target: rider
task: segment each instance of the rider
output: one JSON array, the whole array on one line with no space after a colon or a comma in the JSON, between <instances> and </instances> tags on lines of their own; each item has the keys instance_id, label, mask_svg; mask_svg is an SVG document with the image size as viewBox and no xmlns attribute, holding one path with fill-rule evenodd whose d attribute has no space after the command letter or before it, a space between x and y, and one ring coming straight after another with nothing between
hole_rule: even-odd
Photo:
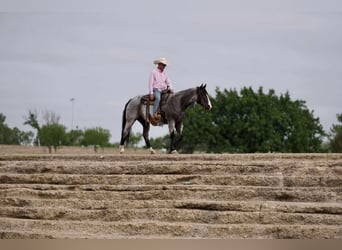
<instances>
[{"instance_id":1,"label":"rider","mask_svg":"<svg viewBox=\"0 0 342 250\"><path fill-rule=\"evenodd\" d=\"M155 59L153 63L157 65L157 69L156 67L150 74L149 83L149 88L150 100L153 101L154 99L153 113L153 117L152 117L155 121L160 119L160 114L158 114L158 109L161 96L161 92L166 89L170 89L169 90L172 94L174 91L172 87L172 84L166 72L165 73L165 68L168 64L167 60L164 58Z\"/></svg>"}]
</instances>

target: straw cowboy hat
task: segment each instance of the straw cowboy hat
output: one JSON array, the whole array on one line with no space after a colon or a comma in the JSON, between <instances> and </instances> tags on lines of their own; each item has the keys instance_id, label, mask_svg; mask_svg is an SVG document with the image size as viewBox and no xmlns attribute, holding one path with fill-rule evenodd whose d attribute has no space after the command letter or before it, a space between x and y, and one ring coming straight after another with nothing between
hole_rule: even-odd
<instances>
[{"instance_id":1,"label":"straw cowboy hat","mask_svg":"<svg viewBox=\"0 0 342 250\"><path fill-rule=\"evenodd\" d=\"M168 60L167 62L166 58L160 58L153 61L154 64L161 64L159 63L166 65L168 65Z\"/></svg>"}]
</instances>

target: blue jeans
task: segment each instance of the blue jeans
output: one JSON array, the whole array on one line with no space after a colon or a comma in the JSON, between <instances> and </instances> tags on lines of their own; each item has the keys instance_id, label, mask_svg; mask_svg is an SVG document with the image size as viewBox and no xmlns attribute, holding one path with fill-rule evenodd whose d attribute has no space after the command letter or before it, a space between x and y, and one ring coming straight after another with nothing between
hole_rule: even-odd
<instances>
[{"instance_id":1,"label":"blue jeans","mask_svg":"<svg viewBox=\"0 0 342 250\"><path fill-rule=\"evenodd\" d=\"M161 91L160 91L157 89L153 89L154 99L153 113L154 115L157 111L159 106L159 104L161 97Z\"/></svg>"}]
</instances>

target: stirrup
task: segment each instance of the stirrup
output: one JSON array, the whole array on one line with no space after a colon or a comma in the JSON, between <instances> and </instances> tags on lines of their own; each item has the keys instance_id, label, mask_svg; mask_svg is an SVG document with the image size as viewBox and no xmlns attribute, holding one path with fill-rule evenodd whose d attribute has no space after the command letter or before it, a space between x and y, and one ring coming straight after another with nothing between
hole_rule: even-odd
<instances>
[{"instance_id":1,"label":"stirrup","mask_svg":"<svg viewBox=\"0 0 342 250\"><path fill-rule=\"evenodd\" d=\"M157 126L158 124L158 123L154 118L153 116L149 114L148 116L148 120L153 126Z\"/></svg>"},{"instance_id":2,"label":"stirrup","mask_svg":"<svg viewBox=\"0 0 342 250\"><path fill-rule=\"evenodd\" d=\"M155 113L153 117L155 121L159 121L161 119L161 115L158 113L156 113L156 115Z\"/></svg>"}]
</instances>

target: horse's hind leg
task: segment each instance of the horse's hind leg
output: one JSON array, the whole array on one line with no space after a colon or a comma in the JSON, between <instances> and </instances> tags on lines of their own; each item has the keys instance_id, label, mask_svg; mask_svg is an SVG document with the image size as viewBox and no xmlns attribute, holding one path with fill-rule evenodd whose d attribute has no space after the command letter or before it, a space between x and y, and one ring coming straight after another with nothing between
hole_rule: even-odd
<instances>
[{"instance_id":1,"label":"horse's hind leg","mask_svg":"<svg viewBox=\"0 0 342 250\"><path fill-rule=\"evenodd\" d=\"M130 129L128 130L124 129L122 132L120 143L119 149L120 153L124 153L124 148L125 142L126 142L128 138L130 133Z\"/></svg>"},{"instance_id":2,"label":"horse's hind leg","mask_svg":"<svg viewBox=\"0 0 342 250\"><path fill-rule=\"evenodd\" d=\"M129 140L129 138L132 126L134 122L135 121L126 121L126 122L122 131L121 136L120 145L119 149L120 153L124 153L124 148L125 142L126 144Z\"/></svg>"}]
</instances>

